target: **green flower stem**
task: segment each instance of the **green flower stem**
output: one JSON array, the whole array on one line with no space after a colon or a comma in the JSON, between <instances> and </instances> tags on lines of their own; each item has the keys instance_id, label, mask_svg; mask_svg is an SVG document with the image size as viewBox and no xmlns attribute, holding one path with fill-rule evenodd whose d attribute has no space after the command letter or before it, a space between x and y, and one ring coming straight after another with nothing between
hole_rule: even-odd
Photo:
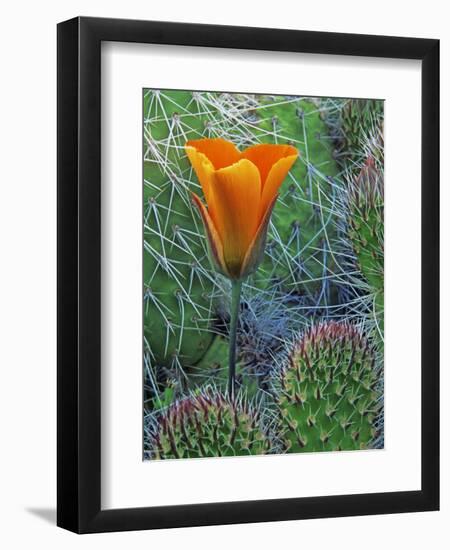
<instances>
[{"instance_id":1,"label":"green flower stem","mask_svg":"<svg viewBox=\"0 0 450 550\"><path fill-rule=\"evenodd\" d=\"M237 331L239 316L240 304L242 285L242 280L232 281L232 293L230 317L229 353L229 377L228 390L230 398L234 399L235 389L236 363Z\"/></svg>"}]
</instances>

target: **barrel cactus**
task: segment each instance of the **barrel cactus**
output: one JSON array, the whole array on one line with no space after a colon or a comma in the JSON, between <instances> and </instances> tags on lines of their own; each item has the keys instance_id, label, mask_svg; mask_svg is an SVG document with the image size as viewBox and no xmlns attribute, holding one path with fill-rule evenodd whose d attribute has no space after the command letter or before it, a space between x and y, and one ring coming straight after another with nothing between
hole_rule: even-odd
<instances>
[{"instance_id":1,"label":"barrel cactus","mask_svg":"<svg viewBox=\"0 0 450 550\"><path fill-rule=\"evenodd\" d=\"M280 427L287 452L305 452L351 450L368 448L377 435L375 423L379 406L379 394L375 352L371 343L360 328L348 322L339 322L329 321L313 325L295 342L279 375L277 394L277 403L280 413Z\"/></svg>"},{"instance_id":2,"label":"barrel cactus","mask_svg":"<svg viewBox=\"0 0 450 550\"><path fill-rule=\"evenodd\" d=\"M266 431L263 429L259 411L241 394L232 399L215 389L209 388L196 395L192 395L176 402L171 405L157 418L151 439L150 447L154 450L154 458L160 459L217 457L264 454L270 451L271 443Z\"/></svg>"}]
</instances>

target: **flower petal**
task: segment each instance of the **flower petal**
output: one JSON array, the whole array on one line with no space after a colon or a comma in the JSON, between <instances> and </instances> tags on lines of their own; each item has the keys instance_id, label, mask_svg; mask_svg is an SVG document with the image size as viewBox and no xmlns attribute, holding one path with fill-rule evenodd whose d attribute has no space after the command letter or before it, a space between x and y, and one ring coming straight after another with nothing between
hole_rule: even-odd
<instances>
[{"instance_id":1,"label":"flower petal","mask_svg":"<svg viewBox=\"0 0 450 550\"><path fill-rule=\"evenodd\" d=\"M262 218L272 201L273 197L277 195L278 190L298 156L297 150L294 154L280 159L271 167L263 188L261 200L261 209L260 214Z\"/></svg>"},{"instance_id":2,"label":"flower petal","mask_svg":"<svg viewBox=\"0 0 450 550\"><path fill-rule=\"evenodd\" d=\"M272 212L276 202L278 195L275 195L272 199L272 201L266 211L261 221L258 229L253 240L248 249L241 268L241 277L245 277L251 274L257 269L263 258L266 244L267 233Z\"/></svg>"},{"instance_id":3,"label":"flower petal","mask_svg":"<svg viewBox=\"0 0 450 550\"><path fill-rule=\"evenodd\" d=\"M223 246L218 233L210 216L208 211L199 197L194 193L192 193L193 200L199 211L202 218L207 240L209 255L215 269L224 275L229 277L224 260L223 251Z\"/></svg>"},{"instance_id":4,"label":"flower petal","mask_svg":"<svg viewBox=\"0 0 450 550\"><path fill-rule=\"evenodd\" d=\"M208 207L213 210L212 200L210 190L211 184L211 180L214 171L214 167L212 164L204 154L198 152L197 149L186 144L185 146L185 150L200 183L202 187Z\"/></svg>"},{"instance_id":5,"label":"flower petal","mask_svg":"<svg viewBox=\"0 0 450 550\"><path fill-rule=\"evenodd\" d=\"M221 138L213 138L209 139L205 139L195 140L191 140L186 143L186 147L193 147L199 153L203 153L216 170L232 165L240 160L240 152L233 143Z\"/></svg>"},{"instance_id":6,"label":"flower petal","mask_svg":"<svg viewBox=\"0 0 450 550\"><path fill-rule=\"evenodd\" d=\"M296 148L290 145L270 144L258 144L247 148L241 153L242 158L247 158L257 166L261 176L262 188L264 189L267 178L273 165L277 163L281 159L292 156L297 156L298 152Z\"/></svg>"},{"instance_id":7,"label":"flower petal","mask_svg":"<svg viewBox=\"0 0 450 550\"><path fill-rule=\"evenodd\" d=\"M256 166L248 160L244 159L232 166L216 171L212 189L213 199L215 206L215 214L214 221L223 245L224 260L229 273L235 278L239 278L242 264L249 246L253 239L259 225L260 217L261 184L259 172Z\"/></svg>"}]
</instances>

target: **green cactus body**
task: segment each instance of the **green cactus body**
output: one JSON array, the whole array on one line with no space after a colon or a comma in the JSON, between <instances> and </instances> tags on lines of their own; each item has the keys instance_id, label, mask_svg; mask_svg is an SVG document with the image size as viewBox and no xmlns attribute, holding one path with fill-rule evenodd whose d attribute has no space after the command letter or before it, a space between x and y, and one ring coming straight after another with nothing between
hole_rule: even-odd
<instances>
[{"instance_id":1,"label":"green cactus body","mask_svg":"<svg viewBox=\"0 0 450 550\"><path fill-rule=\"evenodd\" d=\"M194 381L196 386L202 386L212 382L216 386L225 388L228 374L229 346L228 340L224 336L217 335L203 357L197 362L195 366L190 369L190 378Z\"/></svg>"},{"instance_id":2,"label":"green cactus body","mask_svg":"<svg viewBox=\"0 0 450 550\"><path fill-rule=\"evenodd\" d=\"M184 145L187 140L203 137L207 131L209 119L192 92L147 90L144 96L144 322L144 334L153 362L158 365L185 369L199 361L210 347L216 335L211 328L215 315L214 300L220 294L217 290L218 281L209 266L203 229L191 202L190 190L197 190L191 183L192 175L191 168L184 151Z\"/></svg>"},{"instance_id":3,"label":"green cactus body","mask_svg":"<svg viewBox=\"0 0 450 550\"><path fill-rule=\"evenodd\" d=\"M277 281L288 292L313 293L321 286L332 268L333 260L329 250L331 241L335 233L332 180L339 172L327 134L327 127L321 117L317 105L310 100L285 97L277 97L276 101L271 97L264 96L261 100L262 106L257 109L258 123L254 131L256 138L269 143L291 143L299 149L299 157L281 188L279 197L272 216L272 228L269 234L265 260L255 276L256 285L263 288L272 286Z\"/></svg>"},{"instance_id":4,"label":"green cactus body","mask_svg":"<svg viewBox=\"0 0 450 550\"><path fill-rule=\"evenodd\" d=\"M377 434L374 425L378 409L377 374L375 368L375 354L368 340L358 328L346 322L330 322L320 323L307 330L295 344L289 354L288 360L280 375L280 386L278 396L282 432L287 452L309 452L366 449Z\"/></svg>"},{"instance_id":5,"label":"green cactus body","mask_svg":"<svg viewBox=\"0 0 450 550\"><path fill-rule=\"evenodd\" d=\"M348 222L348 236L352 244L355 256L360 270L368 285L373 298L375 316L379 327L383 330L384 304L384 190L382 172L377 166L375 160L369 157L357 177L352 180L350 184L348 204L349 209Z\"/></svg>"},{"instance_id":6,"label":"green cactus body","mask_svg":"<svg viewBox=\"0 0 450 550\"><path fill-rule=\"evenodd\" d=\"M355 174L359 171L361 164L367 154L367 144L372 140L382 138L383 126L384 104L383 100L365 99L355 99L346 102L341 111L341 121L342 135L340 146L342 153L340 156L341 161L345 162L346 166L351 172ZM384 149L378 147L378 151L382 154Z\"/></svg>"},{"instance_id":7,"label":"green cactus body","mask_svg":"<svg viewBox=\"0 0 450 550\"><path fill-rule=\"evenodd\" d=\"M188 397L171 405L158 419L153 439L152 448L157 459L218 457L265 454L270 450L270 441L265 432L261 427L259 415L246 399L238 397L233 401L216 390L205 390L200 395Z\"/></svg>"}]
</instances>

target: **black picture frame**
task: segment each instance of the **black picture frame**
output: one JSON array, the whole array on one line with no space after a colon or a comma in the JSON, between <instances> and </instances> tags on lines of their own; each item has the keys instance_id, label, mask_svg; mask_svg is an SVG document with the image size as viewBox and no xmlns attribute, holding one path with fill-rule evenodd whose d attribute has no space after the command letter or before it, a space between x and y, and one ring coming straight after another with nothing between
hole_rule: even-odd
<instances>
[{"instance_id":1,"label":"black picture frame","mask_svg":"<svg viewBox=\"0 0 450 550\"><path fill-rule=\"evenodd\" d=\"M58 394L57 525L78 533L85 533L254 522L437 510L439 506L439 40L257 28L77 17L58 25L58 131ZM102 41L146 43L391 58L417 59L422 61L422 277L421 438L421 490L413 491L216 503L105 510L101 510L101 417L100 413L101 375L100 361L101 320L100 221L101 189L100 185L101 69L100 53Z\"/></svg>"}]
</instances>

